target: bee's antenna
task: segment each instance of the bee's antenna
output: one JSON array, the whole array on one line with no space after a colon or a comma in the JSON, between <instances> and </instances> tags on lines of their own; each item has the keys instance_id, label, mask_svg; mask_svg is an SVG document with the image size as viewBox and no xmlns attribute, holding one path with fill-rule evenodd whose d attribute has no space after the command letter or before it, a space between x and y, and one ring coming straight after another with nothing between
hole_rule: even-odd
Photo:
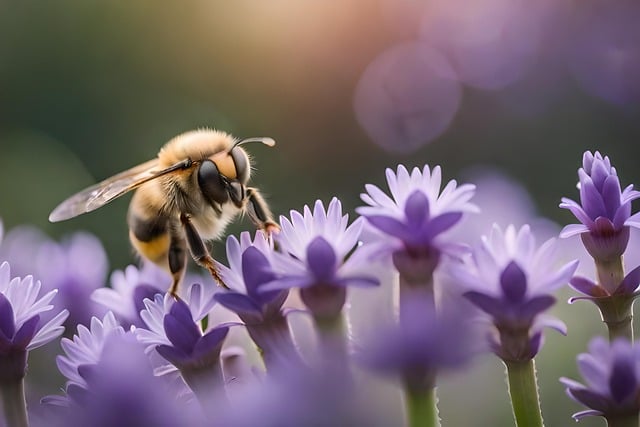
<instances>
[{"instance_id":1,"label":"bee's antenna","mask_svg":"<svg viewBox=\"0 0 640 427\"><path fill-rule=\"evenodd\" d=\"M276 143L274 139L269 137L249 137L251 138L246 138L238 141L230 148L232 149L237 146L246 144L247 143L259 142L270 147L274 147Z\"/></svg>"}]
</instances>

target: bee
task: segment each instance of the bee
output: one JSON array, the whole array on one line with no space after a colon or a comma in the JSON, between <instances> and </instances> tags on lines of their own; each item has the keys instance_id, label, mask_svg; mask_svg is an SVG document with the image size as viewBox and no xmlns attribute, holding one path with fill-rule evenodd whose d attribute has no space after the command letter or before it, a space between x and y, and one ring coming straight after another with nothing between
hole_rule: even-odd
<instances>
[{"instance_id":1,"label":"bee","mask_svg":"<svg viewBox=\"0 0 640 427\"><path fill-rule=\"evenodd\" d=\"M251 166L248 154L241 146L246 143L257 142L274 147L275 141L267 137L238 140L224 132L216 130L197 130L184 133L173 138L162 147L156 158L118 174L83 190L65 200L51 212L49 218L51 222L63 221L94 210L135 189L128 211L127 219L131 244L139 255L169 271L173 279L169 292L175 296L186 269L189 252L197 264L207 269L219 285L225 286L205 242L220 238L226 226L240 213L246 213L257 228L269 233L279 230L265 201L256 188L247 186L251 173Z\"/></svg>"}]
</instances>

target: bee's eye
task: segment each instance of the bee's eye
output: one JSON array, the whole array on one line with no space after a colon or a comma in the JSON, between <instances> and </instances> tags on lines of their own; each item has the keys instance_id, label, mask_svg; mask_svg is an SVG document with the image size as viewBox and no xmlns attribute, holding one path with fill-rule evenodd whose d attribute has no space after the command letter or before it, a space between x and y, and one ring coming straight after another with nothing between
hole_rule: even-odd
<instances>
[{"instance_id":1,"label":"bee's eye","mask_svg":"<svg viewBox=\"0 0 640 427\"><path fill-rule=\"evenodd\" d=\"M234 147L230 152L230 156L232 157L236 171L237 178L242 184L246 184L249 178L250 169L249 168L249 163L247 155L244 150L239 147Z\"/></svg>"},{"instance_id":2,"label":"bee's eye","mask_svg":"<svg viewBox=\"0 0 640 427\"><path fill-rule=\"evenodd\" d=\"M214 201L221 204L227 202L229 198L229 195L227 189L227 184L219 172L218 168L214 162L210 160L204 160L201 164L198 170L198 183L201 190L205 197L211 201Z\"/></svg>"}]
</instances>

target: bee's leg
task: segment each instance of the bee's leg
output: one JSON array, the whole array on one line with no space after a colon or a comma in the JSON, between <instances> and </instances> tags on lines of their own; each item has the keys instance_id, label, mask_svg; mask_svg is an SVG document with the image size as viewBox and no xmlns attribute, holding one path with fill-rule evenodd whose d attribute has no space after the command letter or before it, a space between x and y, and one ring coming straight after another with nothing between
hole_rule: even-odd
<instances>
[{"instance_id":1,"label":"bee's leg","mask_svg":"<svg viewBox=\"0 0 640 427\"><path fill-rule=\"evenodd\" d=\"M246 188L246 196L248 200L247 212L252 222L260 229L268 233L274 232L278 232L280 229L279 225L274 221L270 210L267 204L256 188Z\"/></svg>"},{"instance_id":2,"label":"bee's leg","mask_svg":"<svg viewBox=\"0 0 640 427\"><path fill-rule=\"evenodd\" d=\"M192 256L196 263L208 270L216 282L221 286L228 289L228 288L219 274L214 261L202 239L193 225L188 214L181 214L180 219L185 232L188 246Z\"/></svg>"},{"instance_id":3,"label":"bee's leg","mask_svg":"<svg viewBox=\"0 0 640 427\"><path fill-rule=\"evenodd\" d=\"M187 252L186 241L179 233L173 232L171 237L171 241L168 253L168 260L169 268L173 278L172 284L169 290L170 294L177 298L178 287L185 273L187 261Z\"/></svg>"}]
</instances>

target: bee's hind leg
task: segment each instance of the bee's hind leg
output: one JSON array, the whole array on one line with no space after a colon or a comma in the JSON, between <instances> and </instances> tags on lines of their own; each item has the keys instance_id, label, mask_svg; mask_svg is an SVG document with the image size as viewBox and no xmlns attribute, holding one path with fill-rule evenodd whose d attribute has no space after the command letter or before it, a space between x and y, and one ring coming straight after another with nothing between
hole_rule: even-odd
<instances>
[{"instance_id":1,"label":"bee's hind leg","mask_svg":"<svg viewBox=\"0 0 640 427\"><path fill-rule=\"evenodd\" d=\"M176 233L173 233L168 253L168 259L169 267L173 280L169 292L173 296L177 298L178 296L178 287L184 276L186 270L187 258L187 251L185 239L176 235Z\"/></svg>"},{"instance_id":2,"label":"bee's hind leg","mask_svg":"<svg viewBox=\"0 0 640 427\"><path fill-rule=\"evenodd\" d=\"M193 225L188 214L181 214L180 219L185 232L187 244L193 258L197 264L207 269L218 284L227 289L229 288L224 282L217 269L215 263L202 239Z\"/></svg>"}]
</instances>

